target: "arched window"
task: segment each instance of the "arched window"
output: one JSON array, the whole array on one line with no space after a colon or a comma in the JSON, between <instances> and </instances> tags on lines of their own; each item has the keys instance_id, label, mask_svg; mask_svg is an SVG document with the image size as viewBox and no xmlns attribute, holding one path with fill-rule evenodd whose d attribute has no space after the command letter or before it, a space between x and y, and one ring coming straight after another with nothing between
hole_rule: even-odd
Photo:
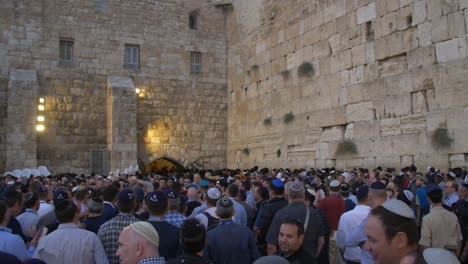
<instances>
[{"instance_id":1,"label":"arched window","mask_svg":"<svg viewBox=\"0 0 468 264\"><path fill-rule=\"evenodd\" d=\"M197 10L193 10L195 11L190 12L189 17L189 28L194 30L198 30L199 28L199 12Z\"/></svg>"}]
</instances>

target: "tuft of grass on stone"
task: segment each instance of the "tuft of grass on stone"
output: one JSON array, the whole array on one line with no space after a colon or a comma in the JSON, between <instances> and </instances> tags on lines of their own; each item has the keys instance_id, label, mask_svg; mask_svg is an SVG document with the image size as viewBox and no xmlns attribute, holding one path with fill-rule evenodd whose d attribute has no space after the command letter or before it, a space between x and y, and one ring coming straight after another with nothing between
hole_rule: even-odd
<instances>
[{"instance_id":1,"label":"tuft of grass on stone","mask_svg":"<svg viewBox=\"0 0 468 264\"><path fill-rule=\"evenodd\" d=\"M445 128L439 127L433 132L432 137L432 143L436 148L440 148L449 147L451 143L453 140L450 136L448 130Z\"/></svg>"},{"instance_id":2,"label":"tuft of grass on stone","mask_svg":"<svg viewBox=\"0 0 468 264\"><path fill-rule=\"evenodd\" d=\"M258 71L259 70L259 66L256 64L255 64L251 66L251 71L254 72Z\"/></svg>"},{"instance_id":3,"label":"tuft of grass on stone","mask_svg":"<svg viewBox=\"0 0 468 264\"><path fill-rule=\"evenodd\" d=\"M298 68L298 76L301 78L311 78L314 76L315 70L313 64L309 62L303 62Z\"/></svg>"},{"instance_id":4,"label":"tuft of grass on stone","mask_svg":"<svg viewBox=\"0 0 468 264\"><path fill-rule=\"evenodd\" d=\"M292 112L288 112L290 113L285 114L283 119L285 124L291 123L295 118L294 114Z\"/></svg>"},{"instance_id":5,"label":"tuft of grass on stone","mask_svg":"<svg viewBox=\"0 0 468 264\"><path fill-rule=\"evenodd\" d=\"M278 158L281 156L281 151L279 148L276 153Z\"/></svg>"},{"instance_id":6,"label":"tuft of grass on stone","mask_svg":"<svg viewBox=\"0 0 468 264\"><path fill-rule=\"evenodd\" d=\"M290 72L289 70L285 70L281 72L281 74L284 80L288 80L290 76Z\"/></svg>"},{"instance_id":7,"label":"tuft of grass on stone","mask_svg":"<svg viewBox=\"0 0 468 264\"><path fill-rule=\"evenodd\" d=\"M337 156L344 155L348 155L357 154L357 147L353 141L349 140L344 140L340 142L339 141L335 155Z\"/></svg>"},{"instance_id":8,"label":"tuft of grass on stone","mask_svg":"<svg viewBox=\"0 0 468 264\"><path fill-rule=\"evenodd\" d=\"M268 117L263 120L263 124L266 126L271 126L272 124L272 118L270 117Z\"/></svg>"},{"instance_id":9,"label":"tuft of grass on stone","mask_svg":"<svg viewBox=\"0 0 468 264\"><path fill-rule=\"evenodd\" d=\"M244 154L248 156L250 153L250 151L248 147L245 147L242 151Z\"/></svg>"}]
</instances>

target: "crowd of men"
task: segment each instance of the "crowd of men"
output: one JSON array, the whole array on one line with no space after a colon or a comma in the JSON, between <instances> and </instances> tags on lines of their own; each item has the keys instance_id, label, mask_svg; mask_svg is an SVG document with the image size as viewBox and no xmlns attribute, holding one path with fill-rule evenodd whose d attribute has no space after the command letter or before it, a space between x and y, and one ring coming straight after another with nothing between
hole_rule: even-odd
<instances>
[{"instance_id":1,"label":"crowd of men","mask_svg":"<svg viewBox=\"0 0 468 264\"><path fill-rule=\"evenodd\" d=\"M69 174L21 177L6 172L0 180L0 259L12 263L130 263L134 264L167 263L351 263L468 263L468 173L460 168L450 169L446 174L430 167L422 173L412 164L398 172L391 168L384 170L380 167L370 170L364 168L342 171L333 168L301 170L253 168L247 171L235 170L137 173L128 175L79 175Z\"/></svg>"}]
</instances>

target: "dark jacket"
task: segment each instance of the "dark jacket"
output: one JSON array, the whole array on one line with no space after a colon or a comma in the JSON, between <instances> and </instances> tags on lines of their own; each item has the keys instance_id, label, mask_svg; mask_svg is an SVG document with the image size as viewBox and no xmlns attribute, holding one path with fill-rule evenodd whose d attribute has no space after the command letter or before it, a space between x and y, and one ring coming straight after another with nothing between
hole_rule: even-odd
<instances>
[{"instance_id":1,"label":"dark jacket","mask_svg":"<svg viewBox=\"0 0 468 264\"><path fill-rule=\"evenodd\" d=\"M111 219L116 216L119 212L117 208L118 207L113 207L110 205L104 202L103 209L101 217L105 220L103 221L107 221Z\"/></svg>"},{"instance_id":2,"label":"dark jacket","mask_svg":"<svg viewBox=\"0 0 468 264\"><path fill-rule=\"evenodd\" d=\"M182 254L180 243L180 229L177 227L165 221L147 221L154 226L159 235L159 242L160 240L159 249L159 255L163 257L166 261L177 257Z\"/></svg>"},{"instance_id":3,"label":"dark jacket","mask_svg":"<svg viewBox=\"0 0 468 264\"><path fill-rule=\"evenodd\" d=\"M285 197L274 197L268 201L262 208L258 215L257 221L255 225L258 227L259 231L257 238L258 242L265 242L266 235L275 214L281 209L288 205L288 202Z\"/></svg>"},{"instance_id":4,"label":"dark jacket","mask_svg":"<svg viewBox=\"0 0 468 264\"><path fill-rule=\"evenodd\" d=\"M166 264L205 264L209 263L207 262L201 257L200 256L188 253L185 253L175 259L172 259L166 262Z\"/></svg>"}]
</instances>

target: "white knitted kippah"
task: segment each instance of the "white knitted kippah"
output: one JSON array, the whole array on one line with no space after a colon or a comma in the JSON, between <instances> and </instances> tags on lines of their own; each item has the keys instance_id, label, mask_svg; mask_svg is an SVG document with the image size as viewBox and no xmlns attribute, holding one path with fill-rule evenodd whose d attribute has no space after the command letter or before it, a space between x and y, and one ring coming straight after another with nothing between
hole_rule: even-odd
<instances>
[{"instance_id":1,"label":"white knitted kippah","mask_svg":"<svg viewBox=\"0 0 468 264\"><path fill-rule=\"evenodd\" d=\"M130 225L131 229L135 232L142 236L149 242L153 244L157 247L159 247L159 235L155 228L150 224L150 223L142 221L138 221L140 222L135 222L131 224Z\"/></svg>"}]
</instances>

